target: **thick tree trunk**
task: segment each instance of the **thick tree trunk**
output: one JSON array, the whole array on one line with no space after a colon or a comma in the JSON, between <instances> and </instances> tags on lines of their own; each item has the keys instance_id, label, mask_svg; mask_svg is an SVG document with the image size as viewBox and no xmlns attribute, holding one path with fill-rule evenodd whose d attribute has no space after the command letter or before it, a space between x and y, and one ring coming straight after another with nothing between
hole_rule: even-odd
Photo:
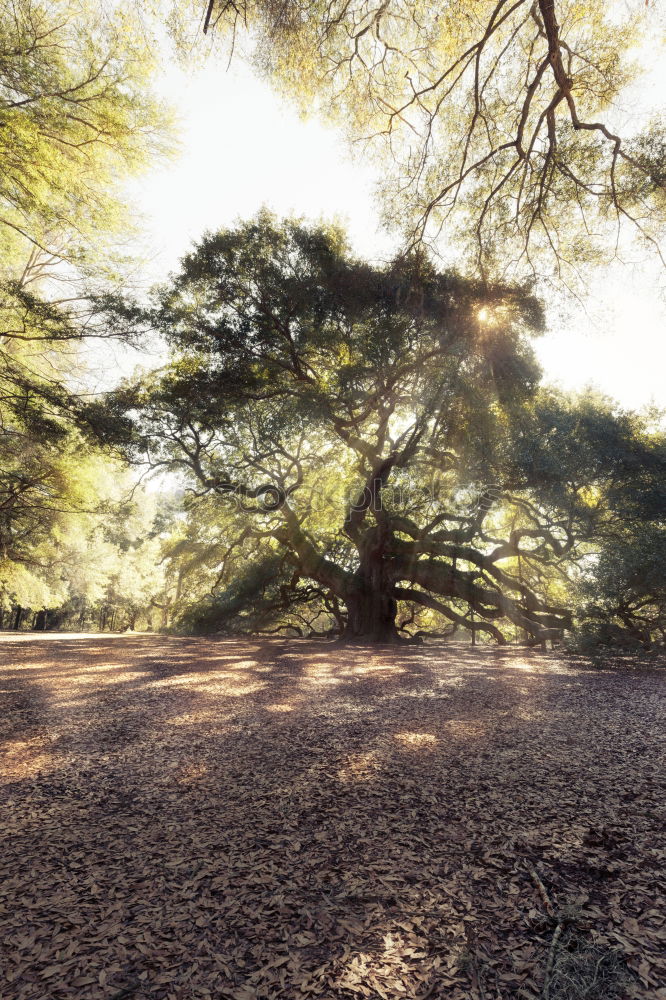
<instances>
[{"instance_id":1,"label":"thick tree trunk","mask_svg":"<svg viewBox=\"0 0 666 1000\"><path fill-rule=\"evenodd\" d=\"M399 638L396 623L397 603L394 598L385 592L360 585L346 599L348 614L347 626L344 634L346 638L371 642L397 642Z\"/></svg>"},{"instance_id":2,"label":"thick tree trunk","mask_svg":"<svg viewBox=\"0 0 666 1000\"><path fill-rule=\"evenodd\" d=\"M398 642L399 638L396 624L397 602L393 594L393 581L389 574L389 567L384 554L384 547L377 536L370 536L369 541L362 554L362 563L354 578L351 588L345 598L348 614L347 627L345 633L346 638L373 642Z\"/></svg>"},{"instance_id":3,"label":"thick tree trunk","mask_svg":"<svg viewBox=\"0 0 666 1000\"><path fill-rule=\"evenodd\" d=\"M13 627L14 630L18 630L20 626L23 612L23 608L21 606L17 606L15 616Z\"/></svg>"}]
</instances>

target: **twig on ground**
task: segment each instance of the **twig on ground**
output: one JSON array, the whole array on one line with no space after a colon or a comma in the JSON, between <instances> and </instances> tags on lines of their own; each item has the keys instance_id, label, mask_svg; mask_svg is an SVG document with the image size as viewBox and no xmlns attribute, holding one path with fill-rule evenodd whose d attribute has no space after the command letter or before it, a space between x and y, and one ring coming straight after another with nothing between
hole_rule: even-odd
<instances>
[{"instance_id":1,"label":"twig on ground","mask_svg":"<svg viewBox=\"0 0 666 1000\"><path fill-rule=\"evenodd\" d=\"M555 911L544 885L536 870L529 866L528 871L540 895L546 911L549 917L555 920Z\"/></svg>"},{"instance_id":2,"label":"twig on ground","mask_svg":"<svg viewBox=\"0 0 666 1000\"><path fill-rule=\"evenodd\" d=\"M541 996L541 1000L549 1000L551 981L557 946L560 937L564 926L563 922L558 922L553 934L544 976L544 981Z\"/></svg>"}]
</instances>

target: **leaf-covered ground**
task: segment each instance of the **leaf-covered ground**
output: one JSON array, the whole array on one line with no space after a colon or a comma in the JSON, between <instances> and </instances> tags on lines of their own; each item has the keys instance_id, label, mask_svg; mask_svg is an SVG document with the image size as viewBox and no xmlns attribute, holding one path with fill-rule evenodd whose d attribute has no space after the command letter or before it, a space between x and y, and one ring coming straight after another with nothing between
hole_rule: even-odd
<instances>
[{"instance_id":1,"label":"leaf-covered ground","mask_svg":"<svg viewBox=\"0 0 666 1000\"><path fill-rule=\"evenodd\" d=\"M666 998L664 673L657 670L592 670L568 665L553 655L450 644L372 651L319 641L182 639L158 637L3 637L0 646L4 759L2 792L4 841L0 858L0 936L6 949L0 970L1 1000L138 1000L363 998L477 1000L541 997L578 998L566 977L580 957L591 956L598 981L587 997ZM604 988L598 977L612 966L617 978Z\"/></svg>"}]
</instances>

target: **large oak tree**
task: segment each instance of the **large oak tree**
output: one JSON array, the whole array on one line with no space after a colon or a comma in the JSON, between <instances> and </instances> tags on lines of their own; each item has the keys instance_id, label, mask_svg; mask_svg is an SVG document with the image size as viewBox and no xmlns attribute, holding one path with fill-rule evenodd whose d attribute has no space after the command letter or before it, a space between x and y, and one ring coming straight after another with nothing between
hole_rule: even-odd
<instances>
[{"instance_id":1,"label":"large oak tree","mask_svg":"<svg viewBox=\"0 0 666 1000\"><path fill-rule=\"evenodd\" d=\"M598 400L577 405L538 388L539 372L528 340L542 321L539 304L524 289L475 282L437 272L418 254L381 269L352 258L339 231L276 220L264 213L250 223L203 238L149 311L127 309L122 318L158 328L175 350L171 364L139 386L122 390L109 405L134 411L134 429L122 423L134 460L184 472L194 511L218 509L219 592L226 590L236 611L267 595L274 620L314 601L333 628L351 637L386 641L424 625L452 622L501 642L517 631L536 643L559 636L572 618L566 599L571 575L620 516L628 518L642 491L655 503L655 478L664 471L664 455L633 419L616 417Z\"/></svg>"}]
</instances>

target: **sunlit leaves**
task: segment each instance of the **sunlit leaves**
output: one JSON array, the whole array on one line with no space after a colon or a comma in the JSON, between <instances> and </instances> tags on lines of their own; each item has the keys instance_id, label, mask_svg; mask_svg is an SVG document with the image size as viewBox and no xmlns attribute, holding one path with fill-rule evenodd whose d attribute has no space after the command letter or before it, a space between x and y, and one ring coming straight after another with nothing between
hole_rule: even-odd
<instances>
[{"instance_id":1,"label":"sunlit leaves","mask_svg":"<svg viewBox=\"0 0 666 1000\"><path fill-rule=\"evenodd\" d=\"M335 120L364 155L375 155L380 166L385 221L403 231L411 245L430 241L459 265L461 252L468 265L489 275L530 274L567 283L577 279L582 264L612 258L627 237L657 251L665 220L663 205L664 182L657 164L660 109L655 107L652 84L640 85L642 71L651 58L656 66L660 18L655 6L634 2L619 6L592 0L453 2L342 2L249 0L239 5L213 3L215 31L239 34L249 24L257 62L277 85L298 101L306 113L314 111ZM634 122L627 124L627 111L632 110ZM658 119L649 125L651 107Z\"/></svg>"}]
</instances>

